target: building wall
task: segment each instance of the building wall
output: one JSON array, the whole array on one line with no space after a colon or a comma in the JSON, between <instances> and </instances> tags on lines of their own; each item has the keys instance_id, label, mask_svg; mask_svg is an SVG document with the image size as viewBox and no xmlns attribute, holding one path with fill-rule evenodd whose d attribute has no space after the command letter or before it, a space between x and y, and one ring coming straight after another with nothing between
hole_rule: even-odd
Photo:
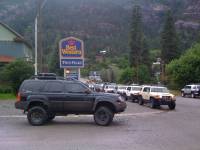
<instances>
[{"instance_id":1,"label":"building wall","mask_svg":"<svg viewBox=\"0 0 200 150\"><path fill-rule=\"evenodd\" d=\"M0 24L0 41L13 41L14 38L16 38L16 35L15 35L4 27Z\"/></svg>"},{"instance_id":2,"label":"building wall","mask_svg":"<svg viewBox=\"0 0 200 150\"><path fill-rule=\"evenodd\" d=\"M9 57L13 58L13 60L17 58L24 58L28 61L30 61L32 58L32 54L31 47L30 49L28 45L23 42L15 42L14 39L17 38L17 35L12 32L8 29L2 25L0 23L0 55L3 63ZM1 59L0 61L1 63Z\"/></svg>"}]
</instances>

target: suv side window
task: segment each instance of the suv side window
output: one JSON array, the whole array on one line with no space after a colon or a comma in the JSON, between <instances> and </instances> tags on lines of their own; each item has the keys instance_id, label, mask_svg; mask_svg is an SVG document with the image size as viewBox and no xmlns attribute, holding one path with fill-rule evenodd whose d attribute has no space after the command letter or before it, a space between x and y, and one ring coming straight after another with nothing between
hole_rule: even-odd
<instances>
[{"instance_id":1,"label":"suv side window","mask_svg":"<svg viewBox=\"0 0 200 150\"><path fill-rule=\"evenodd\" d=\"M42 87L43 89L44 84L42 82L38 81L28 81L24 83L20 89L21 92L37 92L41 91Z\"/></svg>"},{"instance_id":2,"label":"suv side window","mask_svg":"<svg viewBox=\"0 0 200 150\"><path fill-rule=\"evenodd\" d=\"M150 92L150 88L149 87L145 87L143 91L144 92Z\"/></svg>"},{"instance_id":3,"label":"suv side window","mask_svg":"<svg viewBox=\"0 0 200 150\"><path fill-rule=\"evenodd\" d=\"M64 85L60 82L47 82L47 83L44 88L43 92L58 93L62 93L64 88Z\"/></svg>"},{"instance_id":4,"label":"suv side window","mask_svg":"<svg viewBox=\"0 0 200 150\"><path fill-rule=\"evenodd\" d=\"M65 86L65 92L70 93L86 93L84 92L88 89L86 87L79 83L66 83Z\"/></svg>"}]
</instances>

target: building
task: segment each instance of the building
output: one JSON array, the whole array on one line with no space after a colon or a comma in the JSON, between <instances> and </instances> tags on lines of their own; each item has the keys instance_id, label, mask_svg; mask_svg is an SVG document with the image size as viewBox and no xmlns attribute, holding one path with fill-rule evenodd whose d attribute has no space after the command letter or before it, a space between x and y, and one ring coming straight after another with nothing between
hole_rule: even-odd
<instances>
[{"instance_id":1,"label":"building","mask_svg":"<svg viewBox=\"0 0 200 150\"><path fill-rule=\"evenodd\" d=\"M11 28L5 24L1 22L0 23L0 66L11 62L18 58L22 58L28 61L31 61L32 59L32 49L30 45L25 41L23 37Z\"/></svg>"}]
</instances>

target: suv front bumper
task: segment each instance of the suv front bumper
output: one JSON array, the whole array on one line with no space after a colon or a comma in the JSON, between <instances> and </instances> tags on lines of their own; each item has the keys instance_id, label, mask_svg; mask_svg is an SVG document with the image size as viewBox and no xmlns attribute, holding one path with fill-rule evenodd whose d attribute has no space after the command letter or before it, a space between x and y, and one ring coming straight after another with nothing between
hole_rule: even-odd
<instances>
[{"instance_id":1,"label":"suv front bumper","mask_svg":"<svg viewBox=\"0 0 200 150\"><path fill-rule=\"evenodd\" d=\"M127 106L126 102L118 102L114 105L116 105L116 113L124 112Z\"/></svg>"},{"instance_id":2,"label":"suv front bumper","mask_svg":"<svg viewBox=\"0 0 200 150\"><path fill-rule=\"evenodd\" d=\"M175 100L166 100L162 99L159 99L155 100L156 105L168 105L172 103L175 103L177 101Z\"/></svg>"}]
</instances>

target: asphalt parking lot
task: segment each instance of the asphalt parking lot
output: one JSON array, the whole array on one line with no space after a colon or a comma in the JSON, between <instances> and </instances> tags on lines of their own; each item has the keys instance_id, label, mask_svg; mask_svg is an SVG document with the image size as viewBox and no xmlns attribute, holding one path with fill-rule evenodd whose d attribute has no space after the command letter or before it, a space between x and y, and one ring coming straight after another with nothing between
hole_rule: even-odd
<instances>
[{"instance_id":1,"label":"asphalt parking lot","mask_svg":"<svg viewBox=\"0 0 200 150\"><path fill-rule=\"evenodd\" d=\"M200 136L200 99L182 98L178 96L176 110L172 111L168 110L168 107L164 106L159 109L152 109L146 106L139 106L138 104L127 102L128 106L127 110L123 113L115 116L113 123L108 127L96 126L93 120L93 116L89 115L85 116L78 116L72 115L64 117L56 117L54 121L43 126L35 127L29 125L26 119L26 116L22 114L22 111L14 109L14 101L0 101L0 150L76 150L150 150L199 150L200 146L199 142Z\"/></svg>"}]
</instances>

